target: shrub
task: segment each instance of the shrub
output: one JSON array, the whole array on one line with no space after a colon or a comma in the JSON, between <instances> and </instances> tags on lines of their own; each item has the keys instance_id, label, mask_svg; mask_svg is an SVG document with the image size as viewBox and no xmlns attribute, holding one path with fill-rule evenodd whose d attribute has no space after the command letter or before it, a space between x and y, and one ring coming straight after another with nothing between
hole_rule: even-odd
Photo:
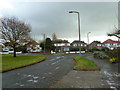
<instances>
[{"instance_id":1,"label":"shrub","mask_svg":"<svg viewBox=\"0 0 120 90\"><path fill-rule=\"evenodd\" d=\"M112 58L116 58L120 59L120 49L113 49L115 50L111 50L106 53Z\"/></svg>"},{"instance_id":2,"label":"shrub","mask_svg":"<svg viewBox=\"0 0 120 90\"><path fill-rule=\"evenodd\" d=\"M94 52L93 54L95 58L104 59L108 59L109 57L105 52L99 51Z\"/></svg>"},{"instance_id":3,"label":"shrub","mask_svg":"<svg viewBox=\"0 0 120 90\"><path fill-rule=\"evenodd\" d=\"M100 49L95 47L94 46L91 50L92 52L96 51L100 51Z\"/></svg>"},{"instance_id":4,"label":"shrub","mask_svg":"<svg viewBox=\"0 0 120 90\"><path fill-rule=\"evenodd\" d=\"M108 60L112 63L117 61L117 59L115 58L111 58Z\"/></svg>"},{"instance_id":5,"label":"shrub","mask_svg":"<svg viewBox=\"0 0 120 90\"><path fill-rule=\"evenodd\" d=\"M106 52L109 51L109 48L105 47L102 47L101 50L102 51Z\"/></svg>"}]
</instances>

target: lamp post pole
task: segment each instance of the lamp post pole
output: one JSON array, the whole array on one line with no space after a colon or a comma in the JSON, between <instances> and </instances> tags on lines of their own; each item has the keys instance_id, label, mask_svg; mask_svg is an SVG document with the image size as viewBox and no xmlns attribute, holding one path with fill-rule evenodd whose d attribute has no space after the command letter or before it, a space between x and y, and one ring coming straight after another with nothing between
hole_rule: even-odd
<instances>
[{"instance_id":1,"label":"lamp post pole","mask_svg":"<svg viewBox=\"0 0 120 90\"><path fill-rule=\"evenodd\" d=\"M46 38L44 33L40 33L43 35L44 41L44 54L45 52L45 38Z\"/></svg>"},{"instance_id":2,"label":"lamp post pole","mask_svg":"<svg viewBox=\"0 0 120 90\"><path fill-rule=\"evenodd\" d=\"M75 11L69 11L69 13L77 13L78 17L78 24L79 36L79 44L80 42L79 50L81 56L81 41L80 28L80 16L79 12Z\"/></svg>"},{"instance_id":3,"label":"lamp post pole","mask_svg":"<svg viewBox=\"0 0 120 90\"><path fill-rule=\"evenodd\" d=\"M89 34L92 32L88 32L87 35L88 43L89 45Z\"/></svg>"},{"instance_id":4,"label":"lamp post pole","mask_svg":"<svg viewBox=\"0 0 120 90\"><path fill-rule=\"evenodd\" d=\"M87 34L88 46L88 50L86 51L89 51L89 34L92 32L88 32Z\"/></svg>"}]
</instances>

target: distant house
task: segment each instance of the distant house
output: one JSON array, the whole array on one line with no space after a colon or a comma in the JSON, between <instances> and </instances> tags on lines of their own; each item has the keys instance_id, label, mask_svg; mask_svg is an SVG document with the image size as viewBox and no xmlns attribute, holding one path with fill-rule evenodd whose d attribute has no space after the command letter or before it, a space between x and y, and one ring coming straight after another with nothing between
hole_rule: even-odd
<instances>
[{"instance_id":1,"label":"distant house","mask_svg":"<svg viewBox=\"0 0 120 90\"><path fill-rule=\"evenodd\" d=\"M115 41L110 39L107 39L107 40L103 42L103 46L106 47L110 49L114 49L120 47L120 42L119 41Z\"/></svg>"},{"instance_id":2,"label":"distant house","mask_svg":"<svg viewBox=\"0 0 120 90\"><path fill-rule=\"evenodd\" d=\"M101 48L102 47L102 43L99 41L93 41L93 42L89 44L89 49L96 48Z\"/></svg>"},{"instance_id":3,"label":"distant house","mask_svg":"<svg viewBox=\"0 0 120 90\"><path fill-rule=\"evenodd\" d=\"M76 40L72 42L71 45L71 46L75 47L79 47L81 43L81 47L86 47L87 45L84 41L80 41Z\"/></svg>"},{"instance_id":4,"label":"distant house","mask_svg":"<svg viewBox=\"0 0 120 90\"><path fill-rule=\"evenodd\" d=\"M36 41L32 40L26 44L27 46L27 51L30 52L40 52L41 51L41 47L40 46Z\"/></svg>"},{"instance_id":5,"label":"distant house","mask_svg":"<svg viewBox=\"0 0 120 90\"><path fill-rule=\"evenodd\" d=\"M73 50L74 52L74 50L78 51L81 45L81 48L83 51L86 51L87 47L87 43L86 43L83 41L74 40L71 44L71 50ZM84 49L85 50L83 50L83 49Z\"/></svg>"},{"instance_id":6,"label":"distant house","mask_svg":"<svg viewBox=\"0 0 120 90\"><path fill-rule=\"evenodd\" d=\"M56 47L55 51L58 52L65 52L69 51L70 46L70 42L69 44L68 40L56 40L52 41L55 47Z\"/></svg>"}]
</instances>

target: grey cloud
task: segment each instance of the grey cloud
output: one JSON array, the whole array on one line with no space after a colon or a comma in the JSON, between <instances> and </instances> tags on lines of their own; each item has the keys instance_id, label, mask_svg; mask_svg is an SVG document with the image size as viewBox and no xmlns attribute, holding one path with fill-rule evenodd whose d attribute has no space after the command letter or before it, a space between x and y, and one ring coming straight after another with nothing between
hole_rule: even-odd
<instances>
[{"instance_id":1,"label":"grey cloud","mask_svg":"<svg viewBox=\"0 0 120 90\"><path fill-rule=\"evenodd\" d=\"M25 21L31 24L32 28L32 35L35 35L38 41L41 37L40 33L44 33L49 36L51 36L54 32L57 34L58 38L64 38L68 39L73 38L78 38L77 18L77 15L75 14L69 14L68 11L71 10L76 10L80 12L81 22L81 32L83 40L85 37L86 39L86 35L89 31L93 33L93 35L100 36L104 35L109 31L110 27L112 27L113 24L116 24L117 19L116 14L117 16L117 11L118 7L117 6L117 2L109 2L105 3L95 2L74 2L76 3L70 2L32 2L24 2L20 3L13 3L13 6L16 8L12 11L3 11L2 13L5 15L11 15L16 16Z\"/></svg>"}]
</instances>

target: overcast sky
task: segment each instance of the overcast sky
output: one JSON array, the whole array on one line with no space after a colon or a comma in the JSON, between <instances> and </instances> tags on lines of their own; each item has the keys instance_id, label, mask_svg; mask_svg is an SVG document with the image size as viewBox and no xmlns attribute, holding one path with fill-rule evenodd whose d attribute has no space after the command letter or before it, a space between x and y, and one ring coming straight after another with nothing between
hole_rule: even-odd
<instances>
[{"instance_id":1,"label":"overcast sky","mask_svg":"<svg viewBox=\"0 0 120 90\"><path fill-rule=\"evenodd\" d=\"M117 40L117 38L113 37L108 37L107 34L108 32L112 32L114 30L114 26L118 27L117 26L118 20L118 3L116 2L4 2L0 3L0 17L7 17L14 16L25 22L30 24L32 28L31 36L36 40L43 40L43 37L41 33L45 33L48 37L51 37L53 33L57 33L56 34L59 39L63 39L68 40L71 42L74 40L78 40L78 33L77 18L77 14L73 14L67 13L71 10L74 10L79 12L80 13L81 31L81 37L82 41L84 40L87 44L87 33L90 32L91 32L89 35L90 42L97 40L102 42L109 38L115 40Z\"/></svg>"}]
</instances>

